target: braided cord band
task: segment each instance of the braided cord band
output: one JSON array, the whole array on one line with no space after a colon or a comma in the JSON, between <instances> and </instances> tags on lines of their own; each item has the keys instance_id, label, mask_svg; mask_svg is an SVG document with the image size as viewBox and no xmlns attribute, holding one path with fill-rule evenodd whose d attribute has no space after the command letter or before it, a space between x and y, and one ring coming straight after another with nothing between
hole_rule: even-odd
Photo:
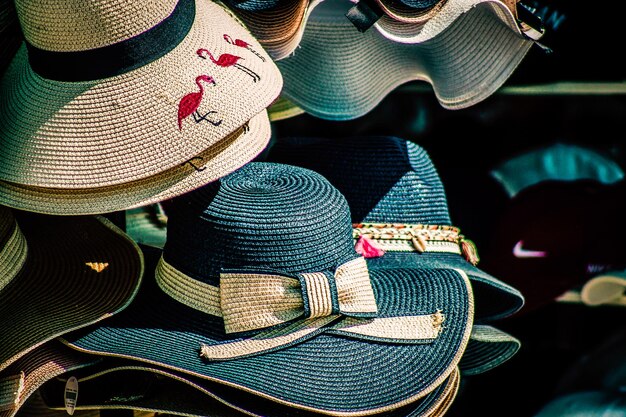
<instances>
[{"instance_id":1,"label":"braided cord band","mask_svg":"<svg viewBox=\"0 0 626 417\"><path fill-rule=\"evenodd\" d=\"M473 242L465 238L457 227L446 225L379 223L354 223L353 228L353 238L356 240L364 236L373 241L384 251L417 252L421 253L428 252L451 253L463 255L467 261L475 265L479 262L479 258L476 247Z\"/></svg>"}]
</instances>

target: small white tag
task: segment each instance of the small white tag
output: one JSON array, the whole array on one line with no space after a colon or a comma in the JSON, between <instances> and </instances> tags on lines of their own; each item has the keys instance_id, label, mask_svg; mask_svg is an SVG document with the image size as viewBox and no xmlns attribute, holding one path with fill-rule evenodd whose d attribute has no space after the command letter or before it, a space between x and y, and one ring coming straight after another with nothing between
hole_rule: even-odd
<instances>
[{"instance_id":1,"label":"small white tag","mask_svg":"<svg viewBox=\"0 0 626 417\"><path fill-rule=\"evenodd\" d=\"M78 393L78 380L74 377L70 377L67 381L65 387L64 394L64 398L65 410L70 416L74 414L75 409L77 401Z\"/></svg>"}]
</instances>

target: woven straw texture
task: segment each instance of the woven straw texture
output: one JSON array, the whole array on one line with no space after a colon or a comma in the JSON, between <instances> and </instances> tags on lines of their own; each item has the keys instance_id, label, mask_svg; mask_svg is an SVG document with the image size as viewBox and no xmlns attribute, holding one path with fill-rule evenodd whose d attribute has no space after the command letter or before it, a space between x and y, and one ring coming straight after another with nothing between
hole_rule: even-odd
<instances>
[{"instance_id":1,"label":"woven straw texture","mask_svg":"<svg viewBox=\"0 0 626 417\"><path fill-rule=\"evenodd\" d=\"M472 329L472 333L466 349L460 362L459 367L463 375L474 375L486 372L493 369L512 358L518 351L521 347L521 343L518 339L500 330L490 326L480 325L475 325Z\"/></svg>"},{"instance_id":2,"label":"woven straw texture","mask_svg":"<svg viewBox=\"0 0 626 417\"><path fill-rule=\"evenodd\" d=\"M245 392L166 369L133 361L121 360L107 360L100 365L74 373L80 384L81 399L78 409L123 408L141 409L177 415L196 416L233 416L248 415L262 417L315 417L321 414L294 409ZM413 417L439 415L433 413L442 407L458 389L459 372L455 369L448 379L428 396L414 403L391 412L377 414L376 417ZM41 389L49 407L59 410L63 408L63 392L65 379L48 383Z\"/></svg>"},{"instance_id":3,"label":"woven straw texture","mask_svg":"<svg viewBox=\"0 0 626 417\"><path fill-rule=\"evenodd\" d=\"M241 9L234 9L237 15L273 59L278 60L288 57L297 47L301 40L308 17L313 9L324 0L286 0L278 3L275 7L257 11L249 11Z\"/></svg>"},{"instance_id":4,"label":"woven straw texture","mask_svg":"<svg viewBox=\"0 0 626 417\"><path fill-rule=\"evenodd\" d=\"M436 169L426 151L415 143L391 137L353 137L334 140L311 138L286 138L276 142L267 156L268 161L284 163L311 169L321 174L343 193L350 207L353 223L365 222L451 225L444 188ZM368 259L369 268L415 267L420 268L460 268L467 272L472 282L476 303L476 319L480 321L500 319L520 309L524 301L519 291L495 278L469 263L461 255L442 253L387 252L383 257Z\"/></svg>"},{"instance_id":5,"label":"woven straw texture","mask_svg":"<svg viewBox=\"0 0 626 417\"><path fill-rule=\"evenodd\" d=\"M280 97L268 108L268 113L270 121L277 121L286 119L294 117L302 114L306 112L297 106L293 103L287 99L282 96L278 96Z\"/></svg>"},{"instance_id":6,"label":"woven straw texture","mask_svg":"<svg viewBox=\"0 0 626 417\"><path fill-rule=\"evenodd\" d=\"M376 0L385 14L381 18L386 15L389 18L396 21L415 24L416 23L423 23L425 22L437 14L448 0L419 0L415 1L409 0Z\"/></svg>"},{"instance_id":7,"label":"woven straw texture","mask_svg":"<svg viewBox=\"0 0 626 417\"><path fill-rule=\"evenodd\" d=\"M473 298L467 276L452 270L397 270L370 271L370 278L376 300L379 318L441 312L445 317L445 327L433 341L416 343L371 341L366 337L320 334L295 345L285 345L277 350L229 361L207 361L198 356L201 344L216 346L231 341L248 340L246 336L225 335L223 319L190 308L166 295L152 279L146 279L136 299L128 309L92 330L76 332L64 338L71 346L81 350L108 355L131 358L164 366L247 391L283 404L333 415L364 415L393 410L422 398L434 390L453 372L467 344L473 319ZM323 177L308 170L279 164L252 163L217 182L180 198L168 209L168 237L164 251L164 260L200 283L217 285L221 268L272 269L287 273L324 271L355 258L351 234L350 215L344 198Z\"/></svg>"},{"instance_id":8,"label":"woven straw texture","mask_svg":"<svg viewBox=\"0 0 626 417\"><path fill-rule=\"evenodd\" d=\"M476 7L454 20L448 15L440 14L429 21L422 35L425 41L414 45L400 45L371 30L361 33L344 17L351 3L338 0L326 0L313 11L306 26L300 46L294 55L277 63L283 75L285 85L282 94L309 113L320 118L335 120L344 120L356 118L369 112L390 92L400 85L413 80L427 81L432 85L436 96L442 106L449 109L465 108L480 102L496 91L508 78L533 44L513 29L514 19L502 20L502 15L494 12L498 9L488 5Z\"/></svg>"},{"instance_id":9,"label":"woven straw texture","mask_svg":"<svg viewBox=\"0 0 626 417\"><path fill-rule=\"evenodd\" d=\"M278 7L286 0L225 0L231 7L237 8L242 10L253 11L261 11L273 8Z\"/></svg>"},{"instance_id":10,"label":"woven straw texture","mask_svg":"<svg viewBox=\"0 0 626 417\"><path fill-rule=\"evenodd\" d=\"M18 19L13 0L0 0L0 76L1 76L17 51L23 39L23 36L21 32Z\"/></svg>"},{"instance_id":11,"label":"woven straw texture","mask_svg":"<svg viewBox=\"0 0 626 417\"><path fill-rule=\"evenodd\" d=\"M22 407L16 415L18 417L66 417L68 413L64 410L53 410L47 407L39 391L36 391ZM81 411L75 410L73 416L78 417L100 417L100 414L98 410L86 411ZM141 414L135 413L133 417L155 417L154 414L146 414L148 413Z\"/></svg>"},{"instance_id":12,"label":"woven straw texture","mask_svg":"<svg viewBox=\"0 0 626 417\"><path fill-rule=\"evenodd\" d=\"M190 191L217 179L219 174L230 172L239 168L243 160L251 160L265 148L271 135L271 128L267 114L264 110L249 122L247 132L242 127L216 145L196 155L185 163L143 179L115 186L76 190L25 186L14 183L0 181L0 203L20 209L54 215L79 215L105 213L143 206L168 199ZM210 168L219 166L219 173Z\"/></svg>"},{"instance_id":13,"label":"woven straw texture","mask_svg":"<svg viewBox=\"0 0 626 417\"><path fill-rule=\"evenodd\" d=\"M69 331L95 323L117 313L129 304L138 289L143 272L143 258L135 243L106 219L93 217L68 218L46 216L23 212L13 212L28 245L27 259L21 271L0 293L0 371L16 360L43 343ZM12 265L0 265L2 271Z\"/></svg>"},{"instance_id":14,"label":"woven straw texture","mask_svg":"<svg viewBox=\"0 0 626 417\"><path fill-rule=\"evenodd\" d=\"M0 380L23 373L21 388L13 398L14 403L14 407L11 409L0 411L0 417L13 417L20 409L31 395L42 385L46 382L68 371L79 369L96 363L100 360L97 356L83 354L75 351L65 346L57 341L51 341L30 352L11 365L0 374ZM4 394L0 396L4 398Z\"/></svg>"},{"instance_id":15,"label":"woven straw texture","mask_svg":"<svg viewBox=\"0 0 626 417\"><path fill-rule=\"evenodd\" d=\"M164 56L128 72L100 80L73 82L46 79L34 72L29 63L26 48L22 46L0 82L0 156L3 161L0 171L0 179L20 185L67 189L106 187L144 179L173 168L214 146L220 147L222 140L264 109L278 96L283 82L277 68L258 43L220 4L207 1L192 2L190 7L195 7L195 20L185 38ZM175 4L171 2L135 1L91 2L76 0L70 2L19 0L17 6L27 41L46 51L83 51L93 47L110 45L149 28L167 16ZM186 95L203 90L197 109L200 113L215 112L209 116L218 126L205 121L195 122L191 114L182 118L180 110ZM196 54L200 48L205 48L217 59L227 53L243 58L237 67L222 60L219 65ZM224 34L247 41L264 60L249 51L224 41ZM216 178L231 172L208 163L204 174ZM244 152L229 164L238 167L249 161L255 154ZM201 75L211 76L216 84L198 80ZM241 138L248 144L258 149L259 143L248 143L255 136ZM158 44L167 46L167 39Z\"/></svg>"}]
</instances>

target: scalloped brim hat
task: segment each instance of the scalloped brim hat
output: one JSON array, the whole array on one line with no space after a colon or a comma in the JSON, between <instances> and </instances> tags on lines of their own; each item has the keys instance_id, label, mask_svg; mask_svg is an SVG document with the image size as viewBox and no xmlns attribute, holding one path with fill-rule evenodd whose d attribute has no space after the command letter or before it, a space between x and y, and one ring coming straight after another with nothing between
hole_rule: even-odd
<instances>
[{"instance_id":1,"label":"scalloped brim hat","mask_svg":"<svg viewBox=\"0 0 626 417\"><path fill-rule=\"evenodd\" d=\"M523 306L524 299L518 290L503 282L477 267L478 257L473 243L467 240L451 222L444 187L436 169L427 152L415 143L393 137L368 136L344 138L337 140L318 138L284 138L276 142L268 154L268 161L290 164L314 170L329 180L347 199L353 221L355 242L359 244L371 244L384 250L384 254L366 254L367 247L360 246L359 252L367 255L369 269L392 268L458 268L466 272L471 280L475 299L475 317L478 322L500 319L515 313ZM358 241L364 235L366 241Z\"/></svg>"},{"instance_id":2,"label":"scalloped brim hat","mask_svg":"<svg viewBox=\"0 0 626 417\"><path fill-rule=\"evenodd\" d=\"M234 12L271 57L275 60L284 59L294 52L301 40L307 20L311 11L324 0L286 0L278 2L275 6L261 10L249 10L233 7ZM233 43L238 42L234 38Z\"/></svg>"},{"instance_id":3,"label":"scalloped brim hat","mask_svg":"<svg viewBox=\"0 0 626 417\"><path fill-rule=\"evenodd\" d=\"M0 328L2 332L2 342L0 346L0 370L4 369L21 357L45 342L63 334L107 319L125 308L136 294L143 274L143 256L135 243L118 228L106 219L99 217L56 217L16 211L0 206L0 225L2 240L0 251L0 269L2 273L0 285Z\"/></svg>"},{"instance_id":4,"label":"scalloped brim hat","mask_svg":"<svg viewBox=\"0 0 626 417\"><path fill-rule=\"evenodd\" d=\"M214 2L194 0L132 1L118 0L94 3L87 0L72 0L59 6L57 1L19 0L16 5L25 40L0 83L0 156L3 161L0 171L0 201L16 208L38 211L38 202L29 192L88 194L94 189L99 190L147 181L193 162L203 161L202 170L203 185L233 171L256 157L268 143L269 134L241 134L241 129L270 105L282 89L282 78L276 66L255 39L223 5ZM126 195L117 202L115 211L149 203L146 197L130 197ZM227 42L226 37L245 41L251 49ZM60 207L53 210L59 214L86 214L86 210L70 213ZM113 204L117 193L112 193L102 204ZM152 184L151 199L160 192ZM173 194L182 194L190 189L184 187Z\"/></svg>"},{"instance_id":5,"label":"scalloped brim hat","mask_svg":"<svg viewBox=\"0 0 626 417\"><path fill-rule=\"evenodd\" d=\"M518 14L517 1L513 0L498 1L490 0L445 0L437 2L430 7L422 9L417 9L399 5L394 1L377 0L384 12L373 24L380 34L387 38L396 42L410 44L423 42L428 39L429 26L431 25L430 20L442 21L444 15L448 21L454 21L466 13L473 13L472 8L490 8L494 14L508 17L502 17L503 22L509 20L508 24L513 30L514 28L509 19L512 17L517 27L515 31L532 41L537 41L543 36L544 30L540 22L533 22L533 27L521 20ZM538 18L530 18L534 21Z\"/></svg>"},{"instance_id":6,"label":"scalloped brim hat","mask_svg":"<svg viewBox=\"0 0 626 417\"><path fill-rule=\"evenodd\" d=\"M84 354L71 349L57 341L53 340L26 354L0 373L0 417L13 417L18 413L32 395L45 383L65 373L93 365L97 363L102 359L92 355Z\"/></svg>"},{"instance_id":7,"label":"scalloped brim hat","mask_svg":"<svg viewBox=\"0 0 626 417\"><path fill-rule=\"evenodd\" d=\"M292 56L277 62L284 79L283 95L314 116L334 120L345 120L357 118L371 111L388 94L400 85L412 81L424 81L430 83L440 104L446 109L460 109L474 105L490 96L507 80L527 53L533 42L522 34L515 19L507 8L499 2L474 4L468 8L459 7L456 13L438 13L424 25L420 42L415 44L399 44L384 37L377 31L371 29L362 34L344 15L352 5L350 1L327 0L316 7L309 18L299 47Z\"/></svg>"},{"instance_id":8,"label":"scalloped brim hat","mask_svg":"<svg viewBox=\"0 0 626 417\"><path fill-rule=\"evenodd\" d=\"M404 269L368 271L365 260L355 252L349 210L344 197L322 176L307 169L272 163L251 163L218 181L168 203L167 242L152 279L144 279L140 292L128 309L97 327L62 337L66 344L81 351L148 362L242 390L288 406L330 415L367 415L394 410L425 397L443 383L456 368L468 342L473 321L473 294L465 271L450 269Z\"/></svg>"}]
</instances>

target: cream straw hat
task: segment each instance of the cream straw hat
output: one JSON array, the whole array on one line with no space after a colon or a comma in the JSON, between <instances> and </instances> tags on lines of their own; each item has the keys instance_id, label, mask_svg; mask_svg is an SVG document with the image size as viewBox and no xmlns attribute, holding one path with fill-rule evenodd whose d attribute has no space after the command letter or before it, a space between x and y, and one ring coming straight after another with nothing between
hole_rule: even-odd
<instances>
[{"instance_id":1,"label":"cream straw hat","mask_svg":"<svg viewBox=\"0 0 626 417\"><path fill-rule=\"evenodd\" d=\"M111 187L141 181L178 167L201 154L224 146L222 142L267 107L279 94L282 84L281 76L276 67L253 37L221 4L202 0L124 1L91 2L87 0L54 1L17 0L16 6L26 41L8 68L0 85L0 180L9 183L0 190L6 203L15 200L9 194L16 191L29 204L14 202L15 207L38 211L39 202L30 201L30 196L18 190L23 187L40 187L43 194L75 190L81 195L89 194L89 189ZM204 160L203 183L219 178L253 159L267 143L268 137L252 134L240 138L233 158ZM225 35L248 42L258 54L226 42ZM144 205L151 199L145 194L146 201L119 201L115 210L131 205ZM44 211L73 215L63 207ZM186 187L175 193L188 191ZM115 199L115 192L107 197Z\"/></svg>"},{"instance_id":2,"label":"cream straw hat","mask_svg":"<svg viewBox=\"0 0 626 417\"><path fill-rule=\"evenodd\" d=\"M466 108L488 98L506 81L527 53L533 42L522 35L514 18L508 9L497 2L485 2L468 7L470 0L451 0L446 4L449 8L456 3L455 13L439 13L425 24L420 34L422 42L410 45L399 44L386 38L373 29L360 33L345 16L352 3L344 0L326 0L312 12L299 47L294 55L277 63L284 77L285 85L282 94L309 113L318 117L335 120L353 119L368 113L390 92L400 85L413 80L429 81L442 107L450 109Z\"/></svg>"}]
</instances>

